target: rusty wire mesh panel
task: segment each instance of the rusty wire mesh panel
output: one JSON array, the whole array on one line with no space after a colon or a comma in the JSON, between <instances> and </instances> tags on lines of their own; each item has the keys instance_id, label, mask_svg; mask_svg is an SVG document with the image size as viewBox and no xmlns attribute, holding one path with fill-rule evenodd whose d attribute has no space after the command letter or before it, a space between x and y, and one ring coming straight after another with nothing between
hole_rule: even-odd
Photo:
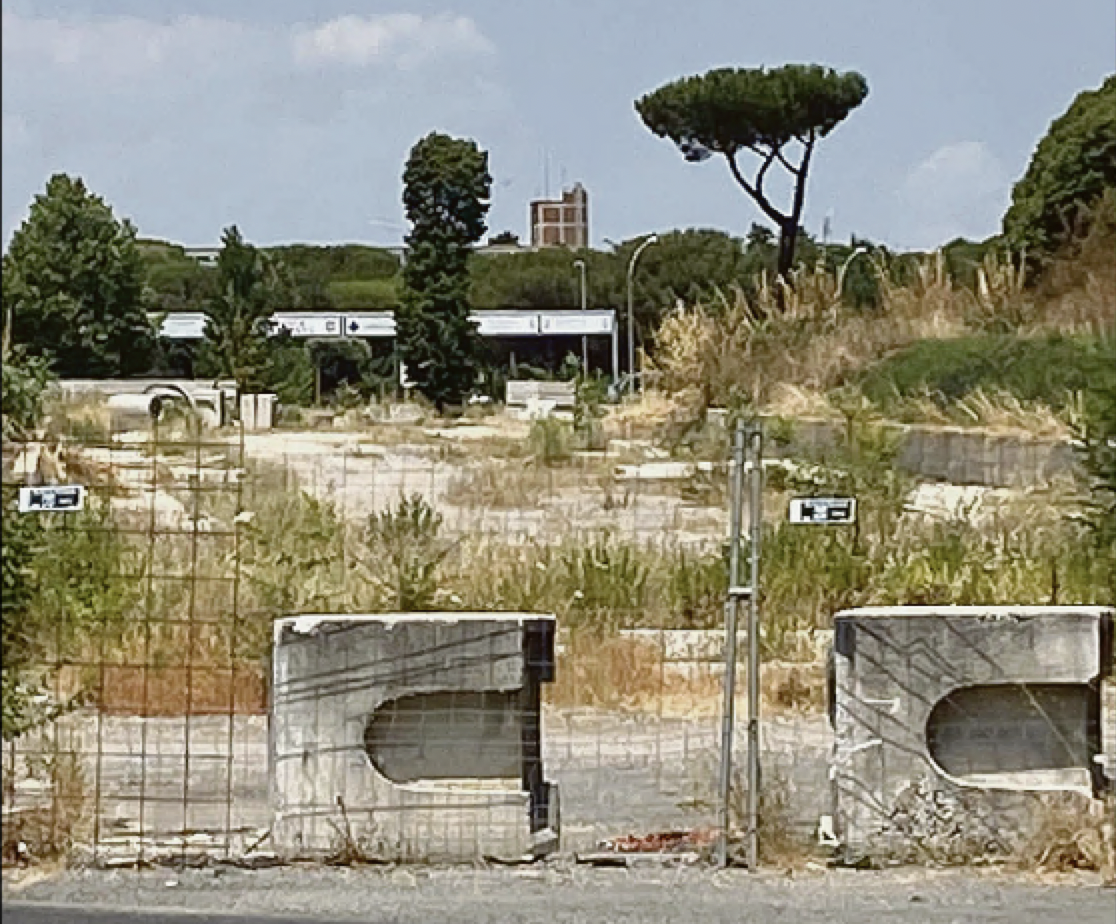
<instances>
[{"instance_id":1,"label":"rusty wire mesh panel","mask_svg":"<svg viewBox=\"0 0 1116 924\"><path fill-rule=\"evenodd\" d=\"M21 734L4 743L5 851L67 851L105 863L238 857L269 848L275 798L270 774L277 731L268 724L269 699L286 694L270 687L274 619L296 615L459 611L556 614L555 675L541 685L541 702L475 703L469 696L499 696L499 690L456 690L449 699L395 704L389 711L394 760L410 760L403 751L451 726L460 734L497 712L521 728L540 716L541 779L558 784L563 850L584 851L633 838L702 850L714 836L727 509L724 466L684 465L638 450L580 452L569 446L567 433L544 424L467 439L450 429L370 427L362 431L201 431L170 423L145 432L89 432L75 426L49 443L5 446L5 485L34 479L85 484L89 503L82 514L19 515L42 531L28 653L21 677L36 714ZM412 794L440 784L444 766L432 779L407 776L385 812L415 816L415 829L462 855L509 819L503 794L481 812L429 811ZM327 854L352 857L373 847L391 853L398 845L350 839L351 811L331 796ZM344 773L364 773L375 759L364 714L359 734L349 735ZM332 703L314 695L315 717L299 728L317 734ZM525 772L500 791L513 792L535 785ZM531 764L530 744L520 734L518 761ZM59 464L50 472L36 460L44 451ZM492 747L508 746L508 735L494 734ZM465 788L488 785L475 773ZM350 792L346 776L332 794Z\"/></svg>"}]
</instances>

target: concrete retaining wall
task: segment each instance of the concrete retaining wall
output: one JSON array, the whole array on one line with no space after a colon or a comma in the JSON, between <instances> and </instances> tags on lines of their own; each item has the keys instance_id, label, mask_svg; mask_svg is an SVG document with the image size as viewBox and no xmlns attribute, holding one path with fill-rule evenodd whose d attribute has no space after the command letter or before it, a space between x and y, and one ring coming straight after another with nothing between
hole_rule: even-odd
<instances>
[{"instance_id":1,"label":"concrete retaining wall","mask_svg":"<svg viewBox=\"0 0 1116 924\"><path fill-rule=\"evenodd\" d=\"M1025 487L1046 484L1056 477L1073 475L1078 469L1077 455L1071 442L1042 439L970 428L885 424L884 431L896 436L899 442L898 464L902 469L922 479L965 485L996 487ZM768 439L766 450L771 455L789 455L804 451L819 452L835 445L842 437L844 425L840 421L800 418L792 421L792 436L789 445L781 446Z\"/></svg>"}]
</instances>

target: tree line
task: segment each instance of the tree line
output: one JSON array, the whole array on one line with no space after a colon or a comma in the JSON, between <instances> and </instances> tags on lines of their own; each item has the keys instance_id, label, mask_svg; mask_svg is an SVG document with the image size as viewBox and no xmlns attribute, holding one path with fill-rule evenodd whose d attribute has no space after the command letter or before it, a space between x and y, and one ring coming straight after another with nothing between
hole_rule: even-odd
<instances>
[{"instance_id":1,"label":"tree line","mask_svg":"<svg viewBox=\"0 0 1116 924\"><path fill-rule=\"evenodd\" d=\"M4 352L42 359L59 377L124 376L184 369L193 375L234 377L246 391L265 388L305 398L318 368L363 379L393 375L394 357L368 344L296 344L271 334L266 319L280 310L395 310L399 318L398 354L417 388L440 406L459 404L477 385L487 359L468 316L472 308L573 308L581 304L575 260L585 261L590 306L625 311L628 261L643 238L621 242L608 251L549 249L536 252L484 255L475 252L486 233L491 183L487 155L474 141L433 133L413 146L403 172L409 258L404 265L387 250L357 246L257 248L235 226L225 229L215 267L201 266L173 244L139 239L135 228L75 176L53 175L3 257ZM755 223L743 238L707 228L665 232L642 258L634 283L635 321L644 341L667 310L700 300L711 304L779 277L792 286L796 268L820 266L845 273L844 298L869 312L878 304L878 261L857 260L859 253L882 255L898 283L918 256L891 254L881 245L855 238L847 243L820 242L800 227L808 176L819 144L867 98L864 76L815 66L791 65L782 68L720 69L669 83L635 101L636 112L650 131L673 142L689 163L722 158L735 182L775 228ZM943 250L956 277L971 284L984 253L1002 247L1024 250L1034 271L1076 235L1106 191L1116 190L1116 76L1096 90L1082 92L1041 141L1004 217L1004 234L982 242L954 241ZM148 315L181 310L202 311L207 317L205 341L197 349L161 340ZM792 180L789 204L775 203L764 185L773 170L782 170Z\"/></svg>"}]
</instances>

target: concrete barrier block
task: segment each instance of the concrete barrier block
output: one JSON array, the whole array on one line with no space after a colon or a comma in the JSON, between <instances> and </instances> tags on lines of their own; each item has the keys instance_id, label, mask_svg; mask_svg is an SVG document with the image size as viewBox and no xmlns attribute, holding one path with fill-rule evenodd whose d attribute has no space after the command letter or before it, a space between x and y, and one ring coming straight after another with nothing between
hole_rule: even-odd
<instances>
[{"instance_id":1,"label":"concrete barrier block","mask_svg":"<svg viewBox=\"0 0 1116 924\"><path fill-rule=\"evenodd\" d=\"M554 678L554 618L546 615L447 613L437 614L300 616L277 621L274 634L271 720L272 838L277 851L287 857L319 857L347 849L388 860L468 861L485 857L513 860L557 847L557 792L543 779L539 705L540 685Z\"/></svg>"},{"instance_id":2,"label":"concrete barrier block","mask_svg":"<svg viewBox=\"0 0 1116 924\"><path fill-rule=\"evenodd\" d=\"M576 402L576 385L572 382L548 381L508 381L506 387L505 404L509 407L519 407L524 408L540 402L551 402L555 408L566 410L572 409Z\"/></svg>"},{"instance_id":3,"label":"concrete barrier block","mask_svg":"<svg viewBox=\"0 0 1116 924\"><path fill-rule=\"evenodd\" d=\"M1007 835L1026 827L1034 793L1071 792L1088 802L1108 785L1102 763L1101 683L1111 670L1113 609L1090 606L879 607L844 611L835 617L832 714L836 743L832 769L836 828L844 860L925 858L925 852L962 850L967 831L990 852L1014 839Z\"/></svg>"}]
</instances>

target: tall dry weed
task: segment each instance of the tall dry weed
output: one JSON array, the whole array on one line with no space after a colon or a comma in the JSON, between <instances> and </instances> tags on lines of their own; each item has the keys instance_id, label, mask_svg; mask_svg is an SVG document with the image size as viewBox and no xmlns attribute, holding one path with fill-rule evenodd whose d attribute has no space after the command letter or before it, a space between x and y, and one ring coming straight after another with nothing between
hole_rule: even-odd
<instances>
[{"instance_id":1,"label":"tall dry weed","mask_svg":"<svg viewBox=\"0 0 1116 924\"><path fill-rule=\"evenodd\" d=\"M839 278L822 268L797 273L793 285L777 289L764 279L751 300L740 289L716 301L683 307L666 316L658 331L652 363L665 391L700 410L743 403L766 408L825 393L856 380L858 373L887 356L924 339L941 340L982 333L1034 334L1100 332L1116 325L1116 274L1094 269L1084 273L1075 284L1053 298L1027 288L1023 260L989 253L977 270L974 290L953 279L941 251L917 262L905 261L902 274L886 256L870 256L879 285L879 307L865 311L844 302ZM1014 417L1025 426L1032 422L1022 407L986 416ZM824 400L815 398L816 410L825 413Z\"/></svg>"},{"instance_id":2,"label":"tall dry weed","mask_svg":"<svg viewBox=\"0 0 1116 924\"><path fill-rule=\"evenodd\" d=\"M1051 793L1038 797L1032 830L1027 838L1017 846L1015 862L1025 869L1048 872L1066 872L1080 870L1099 872L1109 884L1116 881L1116 798L1110 796L1102 800L1091 800L1083 808L1082 797L1071 794Z\"/></svg>"}]
</instances>

